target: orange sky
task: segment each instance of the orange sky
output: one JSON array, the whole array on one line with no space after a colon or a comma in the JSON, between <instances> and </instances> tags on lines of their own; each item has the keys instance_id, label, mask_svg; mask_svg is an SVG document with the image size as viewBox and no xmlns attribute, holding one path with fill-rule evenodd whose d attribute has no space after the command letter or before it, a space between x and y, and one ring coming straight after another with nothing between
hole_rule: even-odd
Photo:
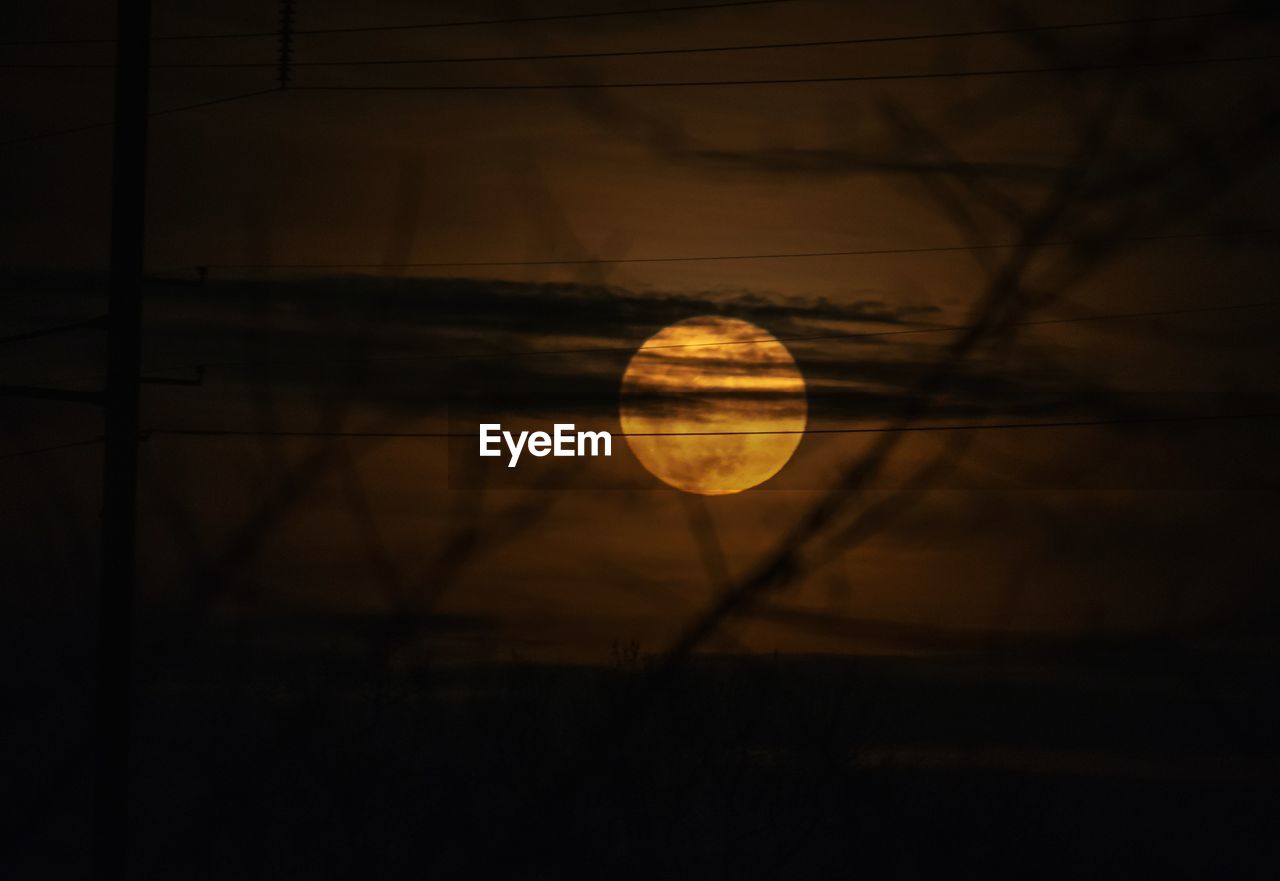
<instances>
[{"instance_id":1,"label":"orange sky","mask_svg":"<svg viewBox=\"0 0 1280 881\"><path fill-rule=\"evenodd\" d=\"M147 370L185 376L191 364L210 364L203 386L148 388L143 423L152 426L436 431L448 427L459 373L517 429L560 414L617 431L615 391L627 350L666 324L708 311L743 318L785 336L913 330L967 322L1006 253L987 251L693 262L377 269L378 263L533 261L909 249L1016 241L1109 94L1105 72L887 82L551 92L293 92L153 120L148 262L156 271L211 265L207 288L154 288L148 305ZM381 611L427 584L447 585L437 608L480 617L492 625L456 651L598 658L614 638L661 646L719 589L690 526L699 513L644 472L619 443L612 461L575 461L573 474L538 489L540 473L462 475L441 439L329 440L155 437L144 444L143 527L148 598L183 603L198 574L228 559L219 609ZM1139 631L1172 623L1228 627L1274 608L1255 585L1276 563L1260 518L1274 486L1274 427L1242 422L1160 429L1096 428L982 433L959 466L895 521L770 601L825 617L826 630L760 620L732 623L718 648L912 651L912 646L832 636L845 619L916 623L946 630ZM1258 138L1229 139L1258 119L1274 64L1241 62L1145 72L1117 113L1100 158L1050 239L1076 240L1136 212L1125 235L1201 236L1128 244L1030 319L1202 309L1266 300L1276 265L1271 241L1216 235L1267 228L1275 165L1249 159ZM920 421L1104 419L1137 413L1259 413L1275 398L1274 308L1023 327L1009 345L977 351ZM753 8L549 24L313 38L299 45L298 60L526 54L882 36L1116 18L1112 4L1030 5L1010 19L994 9L911 2L860 14L845 3L802 0ZM602 82L792 78L1107 63L1141 35L1106 28L723 55L307 70L297 84ZM0 256L26 279L11 287L4 333L94 310L94 299L44 289L84 287L66 273L101 270L105 258L108 134L94 131L6 148ZM0 467L25 512L4 538L14 575L63 570L35 603L64 603L91 562L96 453L87 449ZM815 426L889 423L955 334L789 343L810 385ZM732 578L744 575L873 439L813 435L776 480L749 494L704 501ZM107 119L111 86L103 71L6 71L5 138ZM0 354L4 382L93 384L100 343L81 337L27 344ZM1250 55L1270 40L1266 29L1217 20L1152 24L1146 38L1169 57ZM96 433L95 417L54 403L3 403L6 451ZM172 107L270 84L270 70L157 70L153 105ZM156 33L273 28L260 4L159 8ZM1173 174L1086 201L1143 162L1162 162L1198 140L1215 146L1222 167L1188 160ZM887 495L944 441L924 434L906 442L854 511ZM359 10L368 24L481 15L472 4L373 3ZM47 4L5 30L37 36L80 20L87 35L109 26L73 4ZM269 41L159 47L158 59L272 60ZM421 355L613 347L614 355L443 364ZM1020 289L1028 297L1057 280L1069 251L1045 249ZM305 28L351 22L350 4L306 4ZM93 45L26 51L33 60L110 60ZM265 272L223 264L373 264L373 268ZM481 549L456 567L451 549L474 523L486 524ZM296 488L286 475L321 450L324 462ZM503 509L515 507L522 530L504 527Z\"/></svg>"}]
</instances>

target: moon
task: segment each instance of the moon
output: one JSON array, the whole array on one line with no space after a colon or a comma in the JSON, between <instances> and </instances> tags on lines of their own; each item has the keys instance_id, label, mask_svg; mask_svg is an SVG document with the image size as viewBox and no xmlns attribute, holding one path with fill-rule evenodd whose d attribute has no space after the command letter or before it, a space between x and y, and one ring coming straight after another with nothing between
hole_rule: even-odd
<instances>
[{"instance_id":1,"label":"moon","mask_svg":"<svg viewBox=\"0 0 1280 881\"><path fill-rule=\"evenodd\" d=\"M806 383L787 347L770 332L748 321L718 316L697 316L672 324L650 337L633 355L621 380L620 424L630 450L647 470L668 485L689 493L713 496L738 493L768 481L788 463L800 441L807 422Z\"/></svg>"}]
</instances>

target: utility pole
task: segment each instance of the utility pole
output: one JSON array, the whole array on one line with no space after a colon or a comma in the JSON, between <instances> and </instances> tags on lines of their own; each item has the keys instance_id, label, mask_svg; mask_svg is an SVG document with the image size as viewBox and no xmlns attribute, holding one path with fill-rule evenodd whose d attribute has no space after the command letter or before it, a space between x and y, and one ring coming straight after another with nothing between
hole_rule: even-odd
<instances>
[{"instance_id":1,"label":"utility pole","mask_svg":"<svg viewBox=\"0 0 1280 881\"><path fill-rule=\"evenodd\" d=\"M138 460L141 299L144 261L150 37L150 0L117 0L117 24L106 387L104 395L104 454L96 696L96 761L93 866L96 881L123 881L128 871L129 839L129 757L132 681L133 608L136 570L136 506Z\"/></svg>"},{"instance_id":2,"label":"utility pole","mask_svg":"<svg viewBox=\"0 0 1280 881\"><path fill-rule=\"evenodd\" d=\"M294 0L281 0L280 7L280 26L279 35L277 76L278 88L282 90L288 87L291 77L291 64L293 47L294 27Z\"/></svg>"}]
</instances>

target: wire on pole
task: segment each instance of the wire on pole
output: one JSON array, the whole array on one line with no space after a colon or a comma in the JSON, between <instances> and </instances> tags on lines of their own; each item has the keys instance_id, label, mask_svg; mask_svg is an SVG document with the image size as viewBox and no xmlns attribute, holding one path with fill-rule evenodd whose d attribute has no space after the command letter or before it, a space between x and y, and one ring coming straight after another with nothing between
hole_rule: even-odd
<instances>
[{"instance_id":1,"label":"wire on pole","mask_svg":"<svg viewBox=\"0 0 1280 881\"><path fill-rule=\"evenodd\" d=\"M701 437L724 436L825 435L946 432L969 431L977 432L1028 429L1064 429L1069 428L1131 426L1228 421L1270 421L1280 417L1280 413L1262 411L1258 412L1156 415L1104 418L1068 418L1044 421L974 422L966 423L906 423L895 425L809 427L799 429L737 429L686 431L622 432L626 437ZM233 429L161 426L140 429L140 438L148 441L151 437L222 438L330 438L383 440L404 439L476 439L480 432L454 431L357 431Z\"/></svg>"},{"instance_id":2,"label":"wire on pole","mask_svg":"<svg viewBox=\"0 0 1280 881\"><path fill-rule=\"evenodd\" d=\"M625 58L814 48L1018 35L1031 33L1090 29L1207 19L1239 15L1241 10L1219 10L1214 12L1107 19L1078 22L960 30L919 32L811 40L699 46L664 47L624 50L583 49L565 52L416 57L406 58L369 58L318 60L293 63L292 67L328 67L451 64ZM258 69L275 67L279 62L261 61L182 61L152 64L152 69ZM0 69L85 69L112 68L110 63L22 62L0 64ZM305 36L308 32L294 29L293 34Z\"/></svg>"},{"instance_id":3,"label":"wire on pole","mask_svg":"<svg viewBox=\"0 0 1280 881\"><path fill-rule=\"evenodd\" d=\"M0 343L11 343L57 335L80 329L93 328L102 328L106 326L106 316L98 316L92 318L65 324L28 331L0 337Z\"/></svg>"}]
</instances>

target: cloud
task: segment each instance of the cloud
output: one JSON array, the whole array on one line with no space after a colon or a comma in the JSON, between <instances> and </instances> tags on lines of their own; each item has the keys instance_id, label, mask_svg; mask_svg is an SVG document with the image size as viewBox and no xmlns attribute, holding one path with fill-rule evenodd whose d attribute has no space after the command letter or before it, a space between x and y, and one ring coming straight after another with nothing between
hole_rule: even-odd
<instances>
[{"instance_id":1,"label":"cloud","mask_svg":"<svg viewBox=\"0 0 1280 881\"><path fill-rule=\"evenodd\" d=\"M612 419L616 415L621 376L634 350L661 327L697 314L728 315L755 323L787 340L806 379L811 423L858 423L896 418L913 401L914 389L950 337L932 333L858 338L858 333L928 328L919 322L937 309L929 303L893 304L891 294L852 293L849 299L783 297L760 291L651 291L593 284L523 282L479 279L353 277L215 282L201 288L157 289L148 308L149 365L209 365L209 385L263 385L279 395L318 401L337 395L398 415L483 412L497 422L510 415ZM950 417L1045 412L1072 397L1073 379L1046 366L972 363L930 401L930 414ZM699 355L698 362L709 371L732 372L742 367L731 358ZM771 406L771 392L759 388L732 392L757 407ZM820 338L850 333L844 340Z\"/></svg>"}]
</instances>

